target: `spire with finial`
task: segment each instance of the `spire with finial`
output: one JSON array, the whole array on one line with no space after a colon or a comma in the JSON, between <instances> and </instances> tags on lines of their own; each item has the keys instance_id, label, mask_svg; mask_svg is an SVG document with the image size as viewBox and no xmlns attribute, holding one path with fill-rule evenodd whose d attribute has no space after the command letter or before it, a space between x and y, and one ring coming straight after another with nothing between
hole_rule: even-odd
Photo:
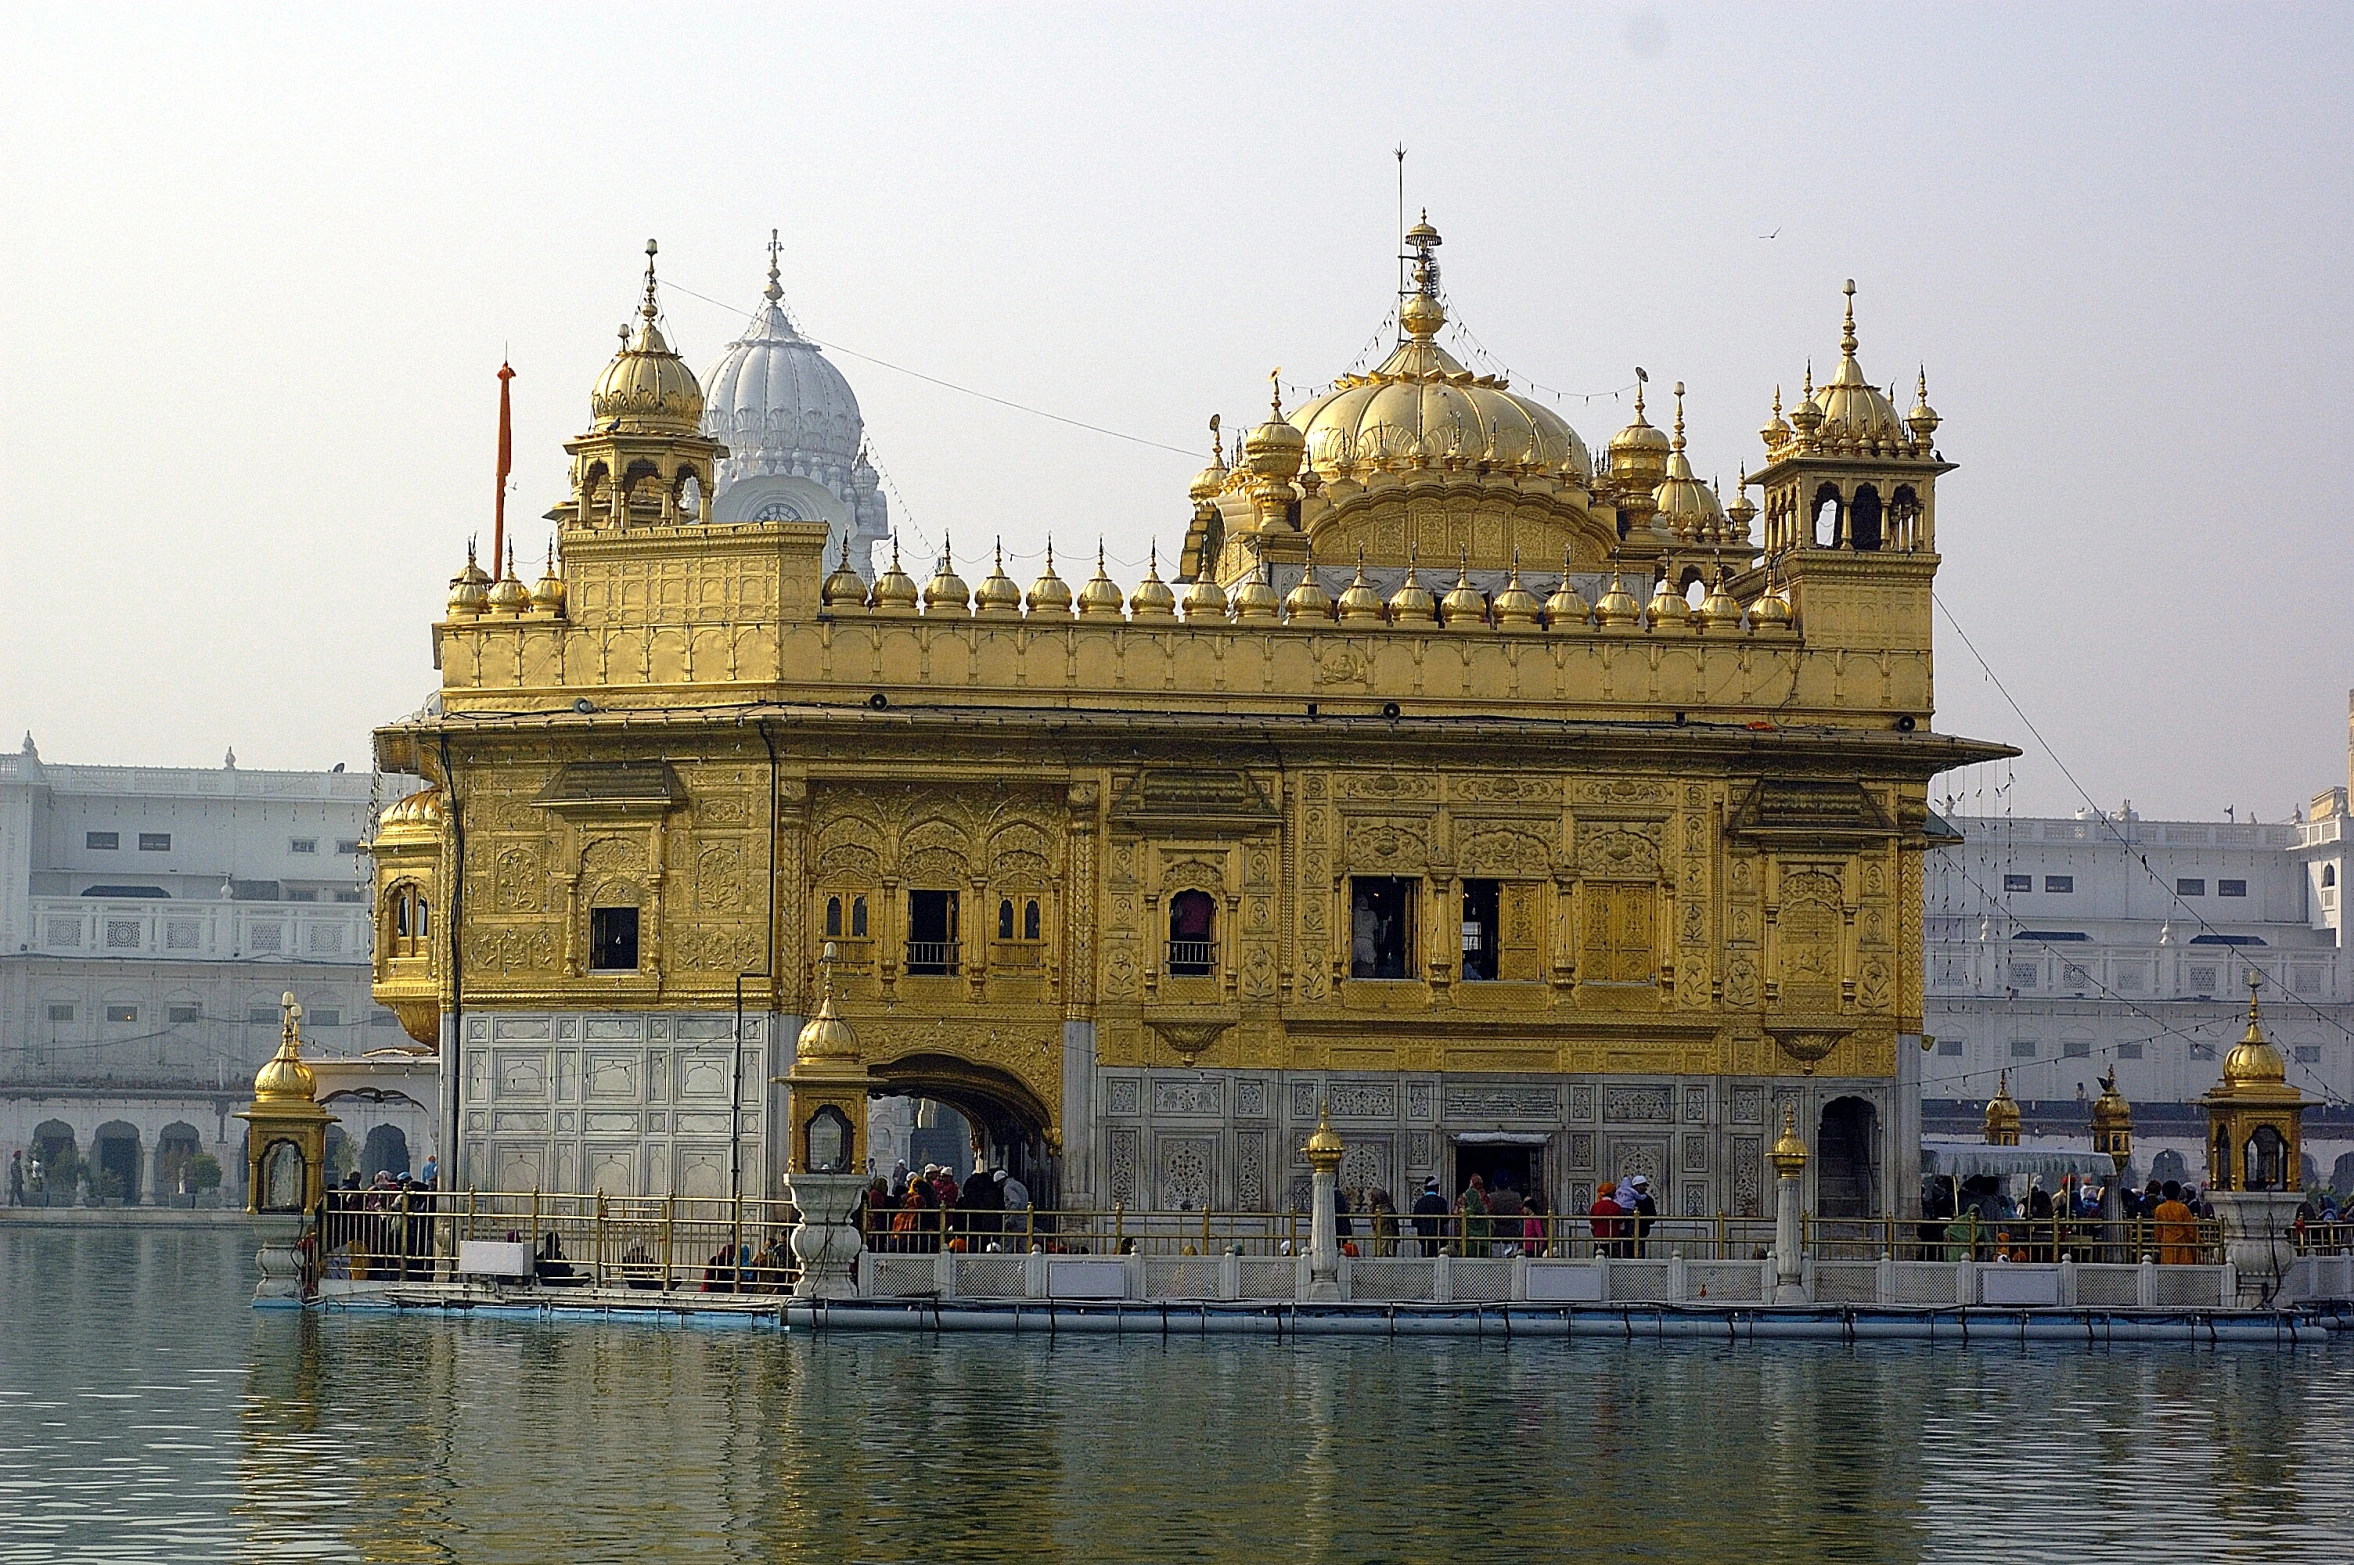
<instances>
[{"instance_id":1,"label":"spire with finial","mask_svg":"<svg viewBox=\"0 0 2354 1565\"><path fill-rule=\"evenodd\" d=\"M645 292L640 313L648 328L653 328L658 312L657 289L655 262L658 246L656 240L650 237L646 244L647 263L645 281Z\"/></svg>"},{"instance_id":2,"label":"spire with finial","mask_svg":"<svg viewBox=\"0 0 2354 1565\"><path fill-rule=\"evenodd\" d=\"M773 304L781 300L780 262L781 244L778 230L773 228L768 248L770 260L766 284L762 295Z\"/></svg>"},{"instance_id":3,"label":"spire with finial","mask_svg":"<svg viewBox=\"0 0 2354 1565\"><path fill-rule=\"evenodd\" d=\"M1845 310L1840 346L1844 356L1853 358L1859 345L1855 328L1854 310L1855 282L1851 277L1844 282Z\"/></svg>"},{"instance_id":4,"label":"spire with finial","mask_svg":"<svg viewBox=\"0 0 2354 1565\"><path fill-rule=\"evenodd\" d=\"M1675 401L1675 414L1672 444L1672 449L1679 453L1685 451L1685 424L1683 403L1685 391L1684 383L1679 380L1674 383L1673 390Z\"/></svg>"}]
</instances>

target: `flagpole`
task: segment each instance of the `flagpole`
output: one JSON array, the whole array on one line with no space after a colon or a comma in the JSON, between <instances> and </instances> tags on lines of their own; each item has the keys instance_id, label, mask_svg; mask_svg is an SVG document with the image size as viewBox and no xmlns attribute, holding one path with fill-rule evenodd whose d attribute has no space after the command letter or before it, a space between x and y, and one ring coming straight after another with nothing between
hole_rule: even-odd
<instances>
[{"instance_id":1,"label":"flagpole","mask_svg":"<svg viewBox=\"0 0 2354 1565\"><path fill-rule=\"evenodd\" d=\"M510 365L503 361L497 376L500 384L499 427L498 433L496 495L494 511L494 540L492 556L494 574L503 568L505 555L504 520L505 500L512 460L512 440L510 384L515 374Z\"/></svg>"}]
</instances>

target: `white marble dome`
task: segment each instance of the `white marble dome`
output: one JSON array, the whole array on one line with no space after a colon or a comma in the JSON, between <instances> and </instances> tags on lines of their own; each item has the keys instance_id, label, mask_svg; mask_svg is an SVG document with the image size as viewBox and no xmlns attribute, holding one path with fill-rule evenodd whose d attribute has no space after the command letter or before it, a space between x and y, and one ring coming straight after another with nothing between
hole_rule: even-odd
<instances>
[{"instance_id":1,"label":"white marble dome","mask_svg":"<svg viewBox=\"0 0 2354 1565\"><path fill-rule=\"evenodd\" d=\"M777 268L772 263L763 305L704 376L703 433L727 446L727 455L717 463L713 516L720 523L791 520L826 521L835 534L834 549L847 537L853 569L871 577L871 543L887 535L887 510L877 474L864 455L864 428L858 403L846 379L816 345L797 332L782 307Z\"/></svg>"}]
</instances>

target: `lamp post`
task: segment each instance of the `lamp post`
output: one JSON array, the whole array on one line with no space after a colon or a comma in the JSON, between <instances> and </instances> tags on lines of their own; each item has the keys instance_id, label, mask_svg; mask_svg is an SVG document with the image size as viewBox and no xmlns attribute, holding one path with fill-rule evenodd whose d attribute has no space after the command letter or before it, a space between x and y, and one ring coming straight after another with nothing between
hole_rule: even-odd
<instances>
[{"instance_id":1,"label":"lamp post","mask_svg":"<svg viewBox=\"0 0 2354 1565\"><path fill-rule=\"evenodd\" d=\"M2093 1150L2111 1159L2116 1174L2102 1194L2101 1216L2105 1224L2122 1220L2122 1193L2126 1170L2132 1153L2133 1127L2130 1105L2117 1089L2115 1068L2113 1064L2103 1078L2103 1091L2093 1105L2091 1117Z\"/></svg>"},{"instance_id":2,"label":"lamp post","mask_svg":"<svg viewBox=\"0 0 2354 1565\"><path fill-rule=\"evenodd\" d=\"M849 1219L865 1186L866 1095L872 1084L854 1028L835 1011L832 974L837 948L829 941L822 949L820 1006L800 1031L791 1070L774 1080L788 1087L789 1169L786 1192L800 1215L790 1243L800 1269L794 1292L800 1297L850 1297L857 1293L856 1262L864 1241Z\"/></svg>"},{"instance_id":3,"label":"lamp post","mask_svg":"<svg viewBox=\"0 0 2354 1565\"><path fill-rule=\"evenodd\" d=\"M1807 1149L1795 1130L1795 1105L1786 1103L1784 1126L1769 1155L1777 1174L1777 1200L1775 1258L1776 1280L1774 1299L1777 1304L1806 1303L1801 1247L1800 1179L1807 1160Z\"/></svg>"},{"instance_id":4,"label":"lamp post","mask_svg":"<svg viewBox=\"0 0 2354 1565\"><path fill-rule=\"evenodd\" d=\"M1319 1124L1301 1149L1312 1169L1312 1191L1309 1302L1339 1302L1341 1297L1338 1281L1339 1264L1336 1203L1337 1175L1345 1144L1330 1125L1328 1101L1320 1112Z\"/></svg>"},{"instance_id":5,"label":"lamp post","mask_svg":"<svg viewBox=\"0 0 2354 1565\"><path fill-rule=\"evenodd\" d=\"M257 1299L301 1299L307 1289L298 1247L312 1216L323 1208L326 1128L337 1121L316 1102L316 1077L300 1056L302 1008L290 991L282 996L281 1046L255 1075L253 1102L235 1116L247 1122L248 1209L259 1237Z\"/></svg>"}]
</instances>

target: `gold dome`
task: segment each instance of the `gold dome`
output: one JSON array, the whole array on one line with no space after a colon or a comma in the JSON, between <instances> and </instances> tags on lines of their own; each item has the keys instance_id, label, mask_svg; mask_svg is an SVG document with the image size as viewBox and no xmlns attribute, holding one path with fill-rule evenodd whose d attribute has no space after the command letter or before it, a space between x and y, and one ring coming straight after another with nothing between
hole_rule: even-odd
<instances>
[{"instance_id":1,"label":"gold dome","mask_svg":"<svg viewBox=\"0 0 2354 1565\"><path fill-rule=\"evenodd\" d=\"M836 612L861 610L865 607L868 589L867 584L848 564L850 541L845 532L836 568L825 580L821 587L821 606Z\"/></svg>"},{"instance_id":2,"label":"gold dome","mask_svg":"<svg viewBox=\"0 0 2354 1565\"><path fill-rule=\"evenodd\" d=\"M2254 1086L2281 1087L2285 1082L2285 1059L2281 1051L2267 1039L2261 1027L2256 975L2252 970L2249 975L2250 1000L2248 1025L2242 1039L2227 1055L2222 1074L2222 1081L2226 1090Z\"/></svg>"},{"instance_id":3,"label":"gold dome","mask_svg":"<svg viewBox=\"0 0 2354 1565\"><path fill-rule=\"evenodd\" d=\"M1334 600L1316 579L1312 562L1303 563L1300 579L1285 596L1283 606L1286 619L1294 623L1331 621L1335 613Z\"/></svg>"},{"instance_id":4,"label":"gold dome","mask_svg":"<svg viewBox=\"0 0 2354 1565\"><path fill-rule=\"evenodd\" d=\"M971 604L969 587L953 568L952 544L944 531L943 548L933 576L924 586L921 599L926 614L969 614Z\"/></svg>"},{"instance_id":5,"label":"gold dome","mask_svg":"<svg viewBox=\"0 0 2354 1565\"><path fill-rule=\"evenodd\" d=\"M2091 1126L2096 1151L2109 1152L2116 1143L2113 1138L2130 1136L2132 1125L2130 1104L2117 1089L2115 1065L2111 1065L2103 1079L2103 1091L2095 1101L2091 1115Z\"/></svg>"},{"instance_id":6,"label":"gold dome","mask_svg":"<svg viewBox=\"0 0 2354 1565\"><path fill-rule=\"evenodd\" d=\"M1925 364L1919 371L1915 406L1907 413L1906 424L1919 442L1926 444L1939 426L1941 418L1927 402L1925 371Z\"/></svg>"},{"instance_id":7,"label":"gold dome","mask_svg":"<svg viewBox=\"0 0 2354 1565\"><path fill-rule=\"evenodd\" d=\"M1775 450L1792 438L1793 432L1791 425L1784 419L1780 388L1777 384L1773 394L1772 407L1769 419L1759 432L1761 440L1769 451Z\"/></svg>"},{"instance_id":8,"label":"gold dome","mask_svg":"<svg viewBox=\"0 0 2354 1565\"><path fill-rule=\"evenodd\" d=\"M1249 575L1230 597L1232 616L1238 621L1270 621L1278 619L1281 613L1281 600L1268 577L1267 567L1262 563L1254 565Z\"/></svg>"},{"instance_id":9,"label":"gold dome","mask_svg":"<svg viewBox=\"0 0 2354 1565\"><path fill-rule=\"evenodd\" d=\"M504 573L490 590L487 599L487 606L491 611L519 616L530 608L530 593L521 582L515 571L512 547L510 543Z\"/></svg>"},{"instance_id":10,"label":"gold dome","mask_svg":"<svg viewBox=\"0 0 2354 1565\"><path fill-rule=\"evenodd\" d=\"M1302 1147L1302 1151L1315 1171L1329 1173L1336 1170L1345 1149L1342 1139L1330 1124L1328 1105L1320 1113L1319 1123Z\"/></svg>"},{"instance_id":11,"label":"gold dome","mask_svg":"<svg viewBox=\"0 0 2354 1565\"><path fill-rule=\"evenodd\" d=\"M1908 442L1911 437L1889 397L1865 380L1856 356L1857 342L1853 313L1854 281L1849 278L1844 289L1847 299L1839 362L1830 381L1810 395L1799 422L1801 431L1811 439L1863 444Z\"/></svg>"},{"instance_id":12,"label":"gold dome","mask_svg":"<svg viewBox=\"0 0 2354 1565\"><path fill-rule=\"evenodd\" d=\"M1749 617L1752 630L1770 629L1779 630L1788 629L1792 623L1792 610L1788 598L1775 583L1769 568L1766 589L1749 607Z\"/></svg>"},{"instance_id":13,"label":"gold dome","mask_svg":"<svg viewBox=\"0 0 2354 1565\"><path fill-rule=\"evenodd\" d=\"M1487 604L1485 596L1469 581L1467 554L1459 566L1458 581L1446 594L1439 606L1440 621L1448 628L1469 630L1484 627L1486 622Z\"/></svg>"},{"instance_id":14,"label":"gold dome","mask_svg":"<svg viewBox=\"0 0 2354 1565\"><path fill-rule=\"evenodd\" d=\"M1410 549L1406 575L1400 586L1390 597L1386 606L1388 618L1396 625L1420 627L1436 617L1436 603L1429 591L1420 585L1413 554Z\"/></svg>"},{"instance_id":15,"label":"gold dome","mask_svg":"<svg viewBox=\"0 0 2354 1565\"><path fill-rule=\"evenodd\" d=\"M976 617L1019 617L1022 609L1022 590L1003 572L1002 541L998 540L994 550L992 570L975 591L973 611Z\"/></svg>"},{"instance_id":16,"label":"gold dome","mask_svg":"<svg viewBox=\"0 0 2354 1565\"><path fill-rule=\"evenodd\" d=\"M892 556L889 568L876 577L869 601L872 608L879 613L914 614L919 601L918 587L901 568L896 532L892 536Z\"/></svg>"},{"instance_id":17,"label":"gold dome","mask_svg":"<svg viewBox=\"0 0 2354 1565\"><path fill-rule=\"evenodd\" d=\"M1998 1093L1988 1102L1983 1119L1983 1135L1986 1144L2016 1146L2020 1142L2021 1110L2008 1091L2006 1068L1998 1078Z\"/></svg>"},{"instance_id":18,"label":"gold dome","mask_svg":"<svg viewBox=\"0 0 2354 1565\"><path fill-rule=\"evenodd\" d=\"M280 1108L292 1103L315 1103L316 1079L310 1067L301 1060L299 1025L303 1012L291 991L282 995L282 1035L278 1050L259 1070L254 1079L254 1106L258 1108Z\"/></svg>"},{"instance_id":19,"label":"gold dome","mask_svg":"<svg viewBox=\"0 0 2354 1565\"><path fill-rule=\"evenodd\" d=\"M1656 528L1685 543L1716 542L1723 537L1723 509L1713 489L1697 480L1686 457L1683 406L1683 382L1675 382L1676 414L1670 453L1662 480L1655 486Z\"/></svg>"},{"instance_id":20,"label":"gold dome","mask_svg":"<svg viewBox=\"0 0 2354 1565\"><path fill-rule=\"evenodd\" d=\"M832 979L833 945L828 942L821 963L821 1000L817 1010L804 1025L797 1036L795 1051L795 1065L857 1062L860 1058L860 1046L853 1027L835 1011Z\"/></svg>"},{"instance_id":21,"label":"gold dome","mask_svg":"<svg viewBox=\"0 0 2354 1565\"><path fill-rule=\"evenodd\" d=\"M1746 494L1748 482L1744 464L1737 481L1735 501L1724 510L1728 542L1747 544L1751 534L1751 525L1759 510Z\"/></svg>"},{"instance_id":22,"label":"gold dome","mask_svg":"<svg viewBox=\"0 0 2354 1565\"><path fill-rule=\"evenodd\" d=\"M1108 576L1103 546L1099 540L1099 554L1097 571L1082 587L1077 597L1076 606L1079 618L1123 618L1124 594Z\"/></svg>"},{"instance_id":23,"label":"gold dome","mask_svg":"<svg viewBox=\"0 0 2354 1565\"><path fill-rule=\"evenodd\" d=\"M491 578L477 565L474 542L469 540L466 565L460 573L451 579L446 616L452 620L472 618L480 615L486 609Z\"/></svg>"},{"instance_id":24,"label":"gold dome","mask_svg":"<svg viewBox=\"0 0 2354 1565\"><path fill-rule=\"evenodd\" d=\"M1505 588L1494 598L1491 609L1497 628L1523 630L1537 628L1541 610L1537 599L1521 583L1517 549L1513 555L1509 578Z\"/></svg>"},{"instance_id":25,"label":"gold dome","mask_svg":"<svg viewBox=\"0 0 2354 1565\"><path fill-rule=\"evenodd\" d=\"M549 544L543 574L532 590L531 605L535 611L552 616L563 616L566 606L566 586L557 569L552 539Z\"/></svg>"},{"instance_id":26,"label":"gold dome","mask_svg":"<svg viewBox=\"0 0 2354 1565\"><path fill-rule=\"evenodd\" d=\"M1336 607L1338 619L1343 623L1379 623L1386 619L1386 609L1380 596L1365 576L1362 550L1360 550L1355 577L1339 597Z\"/></svg>"},{"instance_id":27,"label":"gold dome","mask_svg":"<svg viewBox=\"0 0 2354 1565\"><path fill-rule=\"evenodd\" d=\"M1129 605L1131 620L1138 622L1168 623L1176 620L1176 597L1172 589L1157 575L1157 539L1148 552L1148 575L1131 596Z\"/></svg>"},{"instance_id":28,"label":"gold dome","mask_svg":"<svg viewBox=\"0 0 2354 1565\"><path fill-rule=\"evenodd\" d=\"M1280 405L1280 385L1273 373L1269 380L1275 383L1271 396L1270 418L1251 430L1245 437L1244 452L1246 463L1253 474L1267 478L1289 479L1297 473L1306 447L1305 437L1283 414Z\"/></svg>"},{"instance_id":29,"label":"gold dome","mask_svg":"<svg viewBox=\"0 0 2354 1565\"><path fill-rule=\"evenodd\" d=\"M1778 1177L1796 1177L1802 1172L1808 1155L1807 1149L1797 1132L1795 1124L1795 1105L1786 1103L1783 1127L1771 1150L1770 1156Z\"/></svg>"},{"instance_id":30,"label":"gold dome","mask_svg":"<svg viewBox=\"0 0 2354 1565\"><path fill-rule=\"evenodd\" d=\"M1643 392L1644 381L1639 375L1635 392L1633 416L1629 424L1613 436L1608 446L1610 472L1613 479L1625 485L1646 489L1654 488L1664 478L1671 447L1669 435L1647 422Z\"/></svg>"},{"instance_id":31,"label":"gold dome","mask_svg":"<svg viewBox=\"0 0 2354 1565\"><path fill-rule=\"evenodd\" d=\"M1639 624L1641 605L1624 587L1621 575L1614 572L1609 588L1594 606L1594 617L1604 630L1631 630Z\"/></svg>"},{"instance_id":32,"label":"gold dome","mask_svg":"<svg viewBox=\"0 0 2354 1565\"><path fill-rule=\"evenodd\" d=\"M1647 606L1647 615L1654 630L1671 630L1688 626L1692 618L1692 609L1683 595L1672 590L1668 576L1663 573L1657 579L1653 596Z\"/></svg>"},{"instance_id":33,"label":"gold dome","mask_svg":"<svg viewBox=\"0 0 2354 1565\"><path fill-rule=\"evenodd\" d=\"M666 342L656 323L658 311L654 262L657 246L649 239L646 249L648 260L640 326L634 342L623 327L623 346L597 379L592 391L592 413L597 428L621 432L696 435L704 409L704 396L696 376Z\"/></svg>"},{"instance_id":34,"label":"gold dome","mask_svg":"<svg viewBox=\"0 0 2354 1565\"><path fill-rule=\"evenodd\" d=\"M1728 571L1720 565L1715 582L1694 615L1698 624L1703 631L1737 630L1743 614L1742 604L1727 591Z\"/></svg>"},{"instance_id":35,"label":"gold dome","mask_svg":"<svg viewBox=\"0 0 2354 1565\"><path fill-rule=\"evenodd\" d=\"M1198 503L1214 499L1223 488L1229 475L1220 441L1220 416L1212 415L1209 421L1211 452L1211 461L1194 479L1188 490L1189 498Z\"/></svg>"},{"instance_id":36,"label":"gold dome","mask_svg":"<svg viewBox=\"0 0 2354 1565\"><path fill-rule=\"evenodd\" d=\"M447 815L445 796L439 787L429 786L395 800L378 815L373 843L377 847L438 842Z\"/></svg>"},{"instance_id":37,"label":"gold dome","mask_svg":"<svg viewBox=\"0 0 2354 1565\"><path fill-rule=\"evenodd\" d=\"M1040 575L1033 583L1024 601L1032 618L1043 614L1057 618L1069 617L1073 603L1071 590L1055 571L1050 536L1046 543L1044 564Z\"/></svg>"},{"instance_id":38,"label":"gold dome","mask_svg":"<svg viewBox=\"0 0 2354 1565\"><path fill-rule=\"evenodd\" d=\"M1228 598L1220 585L1206 567L1188 587L1182 599L1186 622L1190 623L1224 620L1228 612Z\"/></svg>"},{"instance_id":39,"label":"gold dome","mask_svg":"<svg viewBox=\"0 0 2354 1565\"><path fill-rule=\"evenodd\" d=\"M1561 579L1544 604L1545 624L1552 630L1581 630L1587 627L1593 611L1574 583L1571 573L1571 557L1565 550Z\"/></svg>"}]
</instances>

